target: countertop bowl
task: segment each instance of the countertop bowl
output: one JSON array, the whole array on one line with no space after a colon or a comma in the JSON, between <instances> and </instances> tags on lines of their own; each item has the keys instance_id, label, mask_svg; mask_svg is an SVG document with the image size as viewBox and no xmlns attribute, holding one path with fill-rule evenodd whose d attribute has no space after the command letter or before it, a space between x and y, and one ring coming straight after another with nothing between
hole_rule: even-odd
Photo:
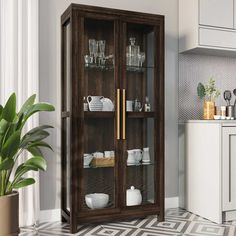
<instances>
[{"instance_id":1,"label":"countertop bowl","mask_svg":"<svg viewBox=\"0 0 236 236\"><path fill-rule=\"evenodd\" d=\"M87 206L91 209L100 209L105 208L108 204L109 200L109 196L108 194L100 193L94 193L92 194L87 194L85 197L85 201Z\"/></svg>"}]
</instances>

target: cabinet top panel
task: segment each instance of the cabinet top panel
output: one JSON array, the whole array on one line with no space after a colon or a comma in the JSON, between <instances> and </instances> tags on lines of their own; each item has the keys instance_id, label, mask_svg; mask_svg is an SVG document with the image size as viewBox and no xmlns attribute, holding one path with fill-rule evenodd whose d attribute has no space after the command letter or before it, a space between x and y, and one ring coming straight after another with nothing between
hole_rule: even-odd
<instances>
[{"instance_id":1,"label":"cabinet top panel","mask_svg":"<svg viewBox=\"0 0 236 236\"><path fill-rule=\"evenodd\" d=\"M147 13L138 12L122 10L102 7L85 5L77 4L71 4L66 10L61 17L62 23L64 23L72 13L74 11L82 15L88 13L98 14L102 14L105 16L115 16L118 18L123 18L124 20L132 18L132 19L136 19L140 21L144 20L145 21L149 21L153 24L157 24L164 23L164 17L163 15L159 15Z\"/></svg>"}]
</instances>

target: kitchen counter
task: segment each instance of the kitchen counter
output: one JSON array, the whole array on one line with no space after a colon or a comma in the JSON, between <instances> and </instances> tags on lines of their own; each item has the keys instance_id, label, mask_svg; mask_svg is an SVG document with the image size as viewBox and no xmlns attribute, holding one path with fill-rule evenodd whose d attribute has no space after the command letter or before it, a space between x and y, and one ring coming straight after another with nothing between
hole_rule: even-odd
<instances>
[{"instance_id":1,"label":"kitchen counter","mask_svg":"<svg viewBox=\"0 0 236 236\"><path fill-rule=\"evenodd\" d=\"M218 124L222 124L222 126L227 126L233 123L236 124L236 120L190 120L182 121L184 120L179 120L178 124L179 123L181 125L188 123L203 123L210 124L208 123Z\"/></svg>"},{"instance_id":2,"label":"kitchen counter","mask_svg":"<svg viewBox=\"0 0 236 236\"><path fill-rule=\"evenodd\" d=\"M236 120L187 120L185 121L179 121L179 205L187 210L203 217L217 223L221 223L224 221L236 220L236 135Z\"/></svg>"}]
</instances>

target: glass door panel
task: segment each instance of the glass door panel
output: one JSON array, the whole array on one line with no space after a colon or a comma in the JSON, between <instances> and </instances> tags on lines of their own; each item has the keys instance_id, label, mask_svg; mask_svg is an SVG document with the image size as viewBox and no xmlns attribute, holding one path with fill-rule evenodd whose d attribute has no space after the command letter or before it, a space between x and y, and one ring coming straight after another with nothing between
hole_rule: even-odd
<instances>
[{"instance_id":1,"label":"glass door panel","mask_svg":"<svg viewBox=\"0 0 236 236\"><path fill-rule=\"evenodd\" d=\"M154 54L155 52L155 40L154 27L149 25L127 24L126 41L126 80L127 100L133 101L133 103L137 100L142 103L140 109L133 104L133 112L140 111L144 112L145 108L144 103L150 103L150 109L146 109L146 111L154 111L154 74L155 66L154 68L155 60Z\"/></svg>"},{"instance_id":2,"label":"glass door panel","mask_svg":"<svg viewBox=\"0 0 236 236\"><path fill-rule=\"evenodd\" d=\"M115 39L114 35L115 29L115 22L88 18L84 18L84 67L84 120L83 127L84 133L83 148L84 154L82 198L82 210L86 211L88 210L92 211L96 210L116 207L115 189L117 184L115 180L116 168L116 156L115 131L115 117L116 113L115 108L116 89L115 62L114 57L115 53Z\"/></svg>"},{"instance_id":3,"label":"glass door panel","mask_svg":"<svg viewBox=\"0 0 236 236\"><path fill-rule=\"evenodd\" d=\"M139 205L144 205L156 203L156 172L157 158L155 155L155 114L156 110L155 97L155 69L155 35L153 26L140 24L128 23L126 25L126 51L125 64L124 66L125 70L124 87L126 91L126 140L124 150L124 155L125 159L124 166L126 175L125 176L125 188L130 190L126 191L126 206ZM132 186L140 191L142 198L142 202L136 202L129 199L129 194L132 195Z\"/></svg>"}]
</instances>

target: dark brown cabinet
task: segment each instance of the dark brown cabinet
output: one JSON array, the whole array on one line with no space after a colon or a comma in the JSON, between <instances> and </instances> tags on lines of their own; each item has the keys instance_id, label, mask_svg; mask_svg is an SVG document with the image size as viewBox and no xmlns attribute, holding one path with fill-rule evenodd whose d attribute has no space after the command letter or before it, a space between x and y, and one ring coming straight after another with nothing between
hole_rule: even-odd
<instances>
[{"instance_id":1,"label":"dark brown cabinet","mask_svg":"<svg viewBox=\"0 0 236 236\"><path fill-rule=\"evenodd\" d=\"M61 139L62 145L62 220L70 222L72 233L77 232L79 223L96 223L118 219L144 217L143 216L157 214L160 221L164 221L164 20L163 16L81 5L72 4L62 15L62 127ZM136 190L130 189L133 185Z\"/></svg>"}]
</instances>

